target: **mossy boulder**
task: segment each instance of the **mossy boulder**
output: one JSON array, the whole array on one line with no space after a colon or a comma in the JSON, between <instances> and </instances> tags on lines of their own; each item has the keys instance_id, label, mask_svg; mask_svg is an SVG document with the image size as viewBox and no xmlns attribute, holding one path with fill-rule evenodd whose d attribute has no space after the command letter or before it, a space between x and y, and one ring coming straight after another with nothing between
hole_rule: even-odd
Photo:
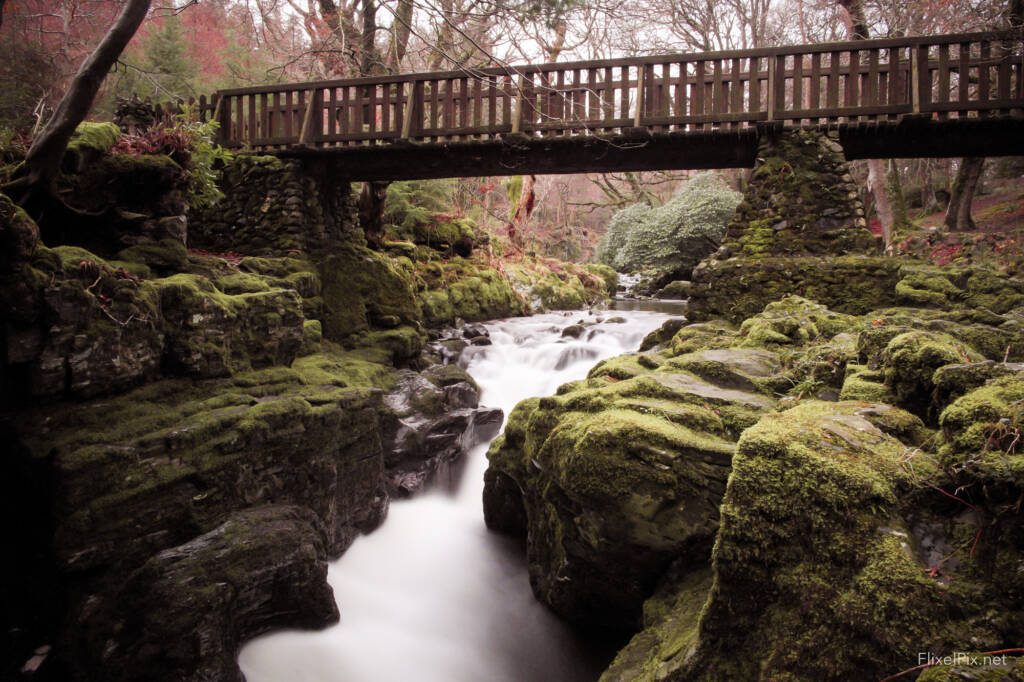
<instances>
[{"instance_id":1,"label":"mossy boulder","mask_svg":"<svg viewBox=\"0 0 1024 682\"><path fill-rule=\"evenodd\" d=\"M325 258L321 265L323 308L323 331L325 338L340 342L350 342L353 336L381 327L396 327L395 323L414 326L419 324L421 318L410 275L398 267L385 255L360 246L346 245Z\"/></svg>"},{"instance_id":2,"label":"mossy boulder","mask_svg":"<svg viewBox=\"0 0 1024 682\"><path fill-rule=\"evenodd\" d=\"M942 333L922 331L907 331L896 336L889 341L881 355L881 361L886 384L894 393L899 403L913 407L919 411L926 409L930 403L935 385L933 379L936 370L946 365L983 360L976 351L953 337Z\"/></svg>"},{"instance_id":3,"label":"mossy boulder","mask_svg":"<svg viewBox=\"0 0 1024 682\"><path fill-rule=\"evenodd\" d=\"M422 306L424 321L428 326L451 326L459 319L467 321L478 321L525 314L527 310L526 302L515 290L509 278L489 265L478 260L457 257L445 260L433 259L417 260L414 265L417 281L416 297Z\"/></svg>"},{"instance_id":4,"label":"mossy boulder","mask_svg":"<svg viewBox=\"0 0 1024 682\"><path fill-rule=\"evenodd\" d=\"M834 312L819 303L795 296L788 296L778 301L770 303L759 313L745 320L740 328L741 345L758 346L789 345L801 345L820 339L828 339L853 327L854 319L850 316Z\"/></svg>"},{"instance_id":5,"label":"mossy boulder","mask_svg":"<svg viewBox=\"0 0 1024 682\"><path fill-rule=\"evenodd\" d=\"M201 276L182 274L152 282L157 290L163 317L166 342L163 363L165 371L188 376L205 377L223 376L273 364L290 364L302 346L304 334L301 296L292 289L278 289L231 295L218 291L211 281Z\"/></svg>"},{"instance_id":6,"label":"mossy boulder","mask_svg":"<svg viewBox=\"0 0 1024 682\"><path fill-rule=\"evenodd\" d=\"M87 122L79 124L67 145L62 162L62 170L66 173L81 173L87 165L94 162L109 152L121 136L121 129L113 123L105 122Z\"/></svg>"},{"instance_id":7,"label":"mossy boulder","mask_svg":"<svg viewBox=\"0 0 1024 682\"><path fill-rule=\"evenodd\" d=\"M620 358L597 365L586 380L561 387L556 396L524 401L511 413L505 433L491 444L485 492L485 517L490 528L519 533L526 527L532 586L539 598L565 617L587 626L624 630L639 625L641 602L652 592L659 576L676 559L692 564L705 563L717 522L717 507L728 470L735 437L774 404L766 394L733 386L750 386L749 377L763 372L772 359L741 348L735 355L703 358L704 364L728 368L710 380L666 363L649 353Z\"/></svg>"},{"instance_id":8,"label":"mossy boulder","mask_svg":"<svg viewBox=\"0 0 1024 682\"><path fill-rule=\"evenodd\" d=\"M961 477L990 486L997 484L1019 490L1024 488L1024 457L1021 453L1022 428L1024 428L1024 372L1020 371L991 380L983 386L973 389L954 401L942 411L939 421L944 440L941 450L943 465L956 471Z\"/></svg>"},{"instance_id":9,"label":"mossy boulder","mask_svg":"<svg viewBox=\"0 0 1024 682\"><path fill-rule=\"evenodd\" d=\"M722 260L706 260L694 271L687 313L689 319L699 322L721 317L736 324L761 311L768 304L791 294L826 303L830 309L842 313L858 315L896 304L895 286L899 279L900 261L875 255L850 255L838 256L792 256L732 257Z\"/></svg>"},{"instance_id":10,"label":"mossy boulder","mask_svg":"<svg viewBox=\"0 0 1024 682\"><path fill-rule=\"evenodd\" d=\"M925 454L912 454L901 442L877 429L863 403L806 403L764 418L741 436L734 459L713 556L714 581L694 629L692 619L678 625L690 634L662 664L678 671L678 679L876 679L907 667L920 650L940 650L945 644L942 623L954 616L957 606L944 587L926 574L926 567L911 548L907 523L900 518L904 503L923 492L939 469Z\"/></svg>"}]
</instances>

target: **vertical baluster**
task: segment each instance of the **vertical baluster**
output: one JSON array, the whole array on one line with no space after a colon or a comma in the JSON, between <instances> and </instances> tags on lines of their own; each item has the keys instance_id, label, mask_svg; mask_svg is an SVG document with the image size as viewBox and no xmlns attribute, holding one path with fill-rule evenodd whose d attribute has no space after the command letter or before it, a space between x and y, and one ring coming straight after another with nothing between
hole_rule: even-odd
<instances>
[{"instance_id":1,"label":"vertical baluster","mask_svg":"<svg viewBox=\"0 0 1024 682\"><path fill-rule=\"evenodd\" d=\"M337 88L331 87L326 90L326 110L327 114L326 127L328 139L333 139L337 132Z\"/></svg>"},{"instance_id":2,"label":"vertical baluster","mask_svg":"<svg viewBox=\"0 0 1024 682\"><path fill-rule=\"evenodd\" d=\"M480 129L484 124L483 101L483 89L479 76L472 79L470 95L473 101L472 110L472 114L470 118L470 125L474 128Z\"/></svg>"},{"instance_id":3,"label":"vertical baluster","mask_svg":"<svg viewBox=\"0 0 1024 682\"><path fill-rule=\"evenodd\" d=\"M844 105L848 108L858 107L860 104L860 93L859 89L860 81L860 55L859 50L851 50L849 54L849 61L846 80L845 99ZM858 120L855 115L847 116L847 120L851 122Z\"/></svg>"},{"instance_id":4,"label":"vertical baluster","mask_svg":"<svg viewBox=\"0 0 1024 682\"><path fill-rule=\"evenodd\" d=\"M938 82L936 96L936 101L943 105L948 103L950 98L950 77L949 54L949 44L942 44L938 46ZM948 111L944 108L938 113L939 119L944 119L948 118Z\"/></svg>"},{"instance_id":5,"label":"vertical baluster","mask_svg":"<svg viewBox=\"0 0 1024 682\"><path fill-rule=\"evenodd\" d=\"M259 134L257 128L257 121L256 100L254 95L248 95L248 127L247 140L250 145L255 146L259 143ZM264 132L263 137L267 138L271 137ZM266 111L266 105L264 101L264 108ZM266 98L265 94L262 98Z\"/></svg>"},{"instance_id":6,"label":"vertical baluster","mask_svg":"<svg viewBox=\"0 0 1024 682\"><path fill-rule=\"evenodd\" d=\"M268 143L272 145L277 143L280 139L282 133L283 127L281 120L281 92L274 92L272 96L272 104L270 112L270 119L268 127Z\"/></svg>"},{"instance_id":7,"label":"vertical baluster","mask_svg":"<svg viewBox=\"0 0 1024 682\"><path fill-rule=\"evenodd\" d=\"M968 116L968 110L970 77L970 62L971 44L968 42L960 42L958 50L958 102L960 105L958 112L958 118L963 118Z\"/></svg>"},{"instance_id":8,"label":"vertical baluster","mask_svg":"<svg viewBox=\"0 0 1024 682\"><path fill-rule=\"evenodd\" d=\"M705 98L706 62L702 61L698 61L695 65L695 76L693 86L693 94L691 98L693 103L692 111L694 116L701 117L705 116ZM700 129L705 129L707 125L701 122Z\"/></svg>"},{"instance_id":9,"label":"vertical baluster","mask_svg":"<svg viewBox=\"0 0 1024 682\"><path fill-rule=\"evenodd\" d=\"M839 108L839 94L841 75L841 53L836 51L830 52L830 59L827 92L827 108L834 110ZM834 122L838 121L838 117L834 115L829 117L829 122Z\"/></svg>"},{"instance_id":10,"label":"vertical baluster","mask_svg":"<svg viewBox=\"0 0 1024 682\"><path fill-rule=\"evenodd\" d=\"M488 97L488 109L487 124L488 132L484 137L492 137L497 133L498 121L497 111L498 89L498 81L499 77L497 74L487 75Z\"/></svg>"},{"instance_id":11,"label":"vertical baluster","mask_svg":"<svg viewBox=\"0 0 1024 682\"><path fill-rule=\"evenodd\" d=\"M459 86L458 117L459 127L466 128L471 125L470 120L468 80L466 77L460 79ZM460 136L460 139L465 139L465 136Z\"/></svg>"},{"instance_id":12,"label":"vertical baluster","mask_svg":"<svg viewBox=\"0 0 1024 682\"><path fill-rule=\"evenodd\" d=\"M619 119L630 120L631 86L631 78L630 67L625 66L620 68L620 87L621 93Z\"/></svg>"},{"instance_id":13,"label":"vertical baluster","mask_svg":"<svg viewBox=\"0 0 1024 682\"><path fill-rule=\"evenodd\" d=\"M786 71L787 56L783 55L778 55L774 58L775 66L774 71L773 102L772 113L774 119L779 120L785 119L787 110L786 93L786 84L787 80Z\"/></svg>"},{"instance_id":14,"label":"vertical baluster","mask_svg":"<svg viewBox=\"0 0 1024 682\"><path fill-rule=\"evenodd\" d=\"M886 104L891 105L897 105L904 104L906 101L904 94L905 85L904 87L905 80L903 76L903 65L901 59L902 48L896 48L888 49L888 72L886 86ZM898 114L893 113L888 116L889 120L893 120L897 118Z\"/></svg>"},{"instance_id":15,"label":"vertical baluster","mask_svg":"<svg viewBox=\"0 0 1024 682\"><path fill-rule=\"evenodd\" d=\"M742 112L744 93L743 83L741 79L741 61L738 57L731 60L732 67L729 81L730 94L729 113L737 115ZM735 128L739 126L739 120L733 120L730 127Z\"/></svg>"},{"instance_id":16,"label":"vertical baluster","mask_svg":"<svg viewBox=\"0 0 1024 682\"><path fill-rule=\"evenodd\" d=\"M347 145L347 136L355 131L352 122L351 94L349 86L340 86L341 98L341 102L338 116L339 120L339 129L340 135L345 141L341 143L343 147Z\"/></svg>"},{"instance_id":17,"label":"vertical baluster","mask_svg":"<svg viewBox=\"0 0 1024 682\"><path fill-rule=\"evenodd\" d=\"M686 116L687 98L687 62L679 62L677 65L679 71L674 91L673 116L676 122L673 127L674 130L685 130L686 126L684 121Z\"/></svg>"},{"instance_id":18,"label":"vertical baluster","mask_svg":"<svg viewBox=\"0 0 1024 682\"><path fill-rule=\"evenodd\" d=\"M989 111L985 106L991 98L991 69L989 62L991 55L991 47L989 41L983 39L980 43L980 60L978 80L978 89L979 117L988 117Z\"/></svg>"},{"instance_id":19,"label":"vertical baluster","mask_svg":"<svg viewBox=\"0 0 1024 682\"><path fill-rule=\"evenodd\" d=\"M820 90L821 68L821 53L815 52L811 56L810 78L808 96L808 104L807 108L811 110L818 110L820 107ZM811 117L811 124L817 124L819 121L819 117Z\"/></svg>"},{"instance_id":20,"label":"vertical baluster","mask_svg":"<svg viewBox=\"0 0 1024 682\"><path fill-rule=\"evenodd\" d=\"M918 98L917 112L927 112L931 110L930 104L932 100L932 78L929 53L929 46L925 45L917 46L918 61L917 66Z\"/></svg>"},{"instance_id":21,"label":"vertical baluster","mask_svg":"<svg viewBox=\"0 0 1024 682\"><path fill-rule=\"evenodd\" d=\"M803 96L804 92L803 87L803 55L794 55L793 60L792 93L794 110L801 111L805 110ZM802 117L796 120L797 125L802 121Z\"/></svg>"},{"instance_id":22,"label":"vertical baluster","mask_svg":"<svg viewBox=\"0 0 1024 682\"><path fill-rule=\"evenodd\" d=\"M502 121L503 125L508 126L518 125L518 121L513 122L512 113L512 102L517 99L517 91L512 75L504 75L502 79L503 96L502 101Z\"/></svg>"},{"instance_id":23,"label":"vertical baluster","mask_svg":"<svg viewBox=\"0 0 1024 682\"><path fill-rule=\"evenodd\" d=\"M1011 98L1011 67L1012 51L1009 45L1011 40L1007 39L1006 41L998 43L996 53L999 57L999 62L997 68L997 76L998 80L997 89L997 98L1003 102L1005 102ZM1010 113L1010 108L1001 108L1000 113L1006 114ZM1020 62L1020 56L1018 56L1016 61Z\"/></svg>"},{"instance_id":24,"label":"vertical baluster","mask_svg":"<svg viewBox=\"0 0 1024 682\"><path fill-rule=\"evenodd\" d=\"M761 57L753 57L748 60L749 90L749 96L746 110L748 123L757 120L762 109L761 102L761 80L760 75L761 61Z\"/></svg>"},{"instance_id":25,"label":"vertical baluster","mask_svg":"<svg viewBox=\"0 0 1024 682\"><path fill-rule=\"evenodd\" d=\"M724 104L723 89L722 62L719 58L712 61L712 77L711 106L710 112L716 119L714 123L717 125L718 121L717 115L723 112L725 108Z\"/></svg>"},{"instance_id":26,"label":"vertical baluster","mask_svg":"<svg viewBox=\"0 0 1024 682\"><path fill-rule=\"evenodd\" d=\"M287 140L291 141L293 129L292 113L293 101L293 95L292 91L287 91L285 94L285 110L283 118L283 129L284 127L283 135Z\"/></svg>"},{"instance_id":27,"label":"vertical baluster","mask_svg":"<svg viewBox=\"0 0 1024 682\"><path fill-rule=\"evenodd\" d=\"M865 105L871 109L876 109L878 105L879 57L879 52L878 48L873 48L868 51L868 65L867 84L865 100ZM872 114L868 118L871 120L877 120L877 115Z\"/></svg>"},{"instance_id":28,"label":"vertical baluster","mask_svg":"<svg viewBox=\"0 0 1024 682\"><path fill-rule=\"evenodd\" d=\"M393 90L393 83L385 83L380 86L381 90L380 119L380 127L379 131L381 134L378 139L387 140L391 131L391 109L394 105L395 99L392 94Z\"/></svg>"}]
</instances>

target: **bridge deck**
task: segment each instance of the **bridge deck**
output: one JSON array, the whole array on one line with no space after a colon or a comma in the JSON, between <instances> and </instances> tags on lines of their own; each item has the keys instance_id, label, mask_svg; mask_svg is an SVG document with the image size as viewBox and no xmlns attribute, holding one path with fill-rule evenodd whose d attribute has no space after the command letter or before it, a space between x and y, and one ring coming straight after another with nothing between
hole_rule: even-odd
<instances>
[{"instance_id":1,"label":"bridge deck","mask_svg":"<svg viewBox=\"0 0 1024 682\"><path fill-rule=\"evenodd\" d=\"M337 157L339 170L354 180L659 168L750 166L759 130L772 125L838 128L849 158L1024 154L1021 113L1024 108L1024 36L1006 32L914 37L723 52L695 53L359 78L218 91L206 112L220 122L221 145L289 156Z\"/></svg>"}]
</instances>

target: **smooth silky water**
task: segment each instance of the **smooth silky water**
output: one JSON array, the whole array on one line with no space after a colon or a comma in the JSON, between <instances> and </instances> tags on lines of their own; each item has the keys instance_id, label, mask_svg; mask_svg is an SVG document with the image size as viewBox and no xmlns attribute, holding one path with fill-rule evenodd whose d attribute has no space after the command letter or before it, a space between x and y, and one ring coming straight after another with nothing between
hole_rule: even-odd
<instances>
[{"instance_id":1,"label":"smooth silky water","mask_svg":"<svg viewBox=\"0 0 1024 682\"><path fill-rule=\"evenodd\" d=\"M531 592L522 544L487 530L483 520L482 495L487 443L471 448L460 465L440 475L427 490L407 500L394 500L382 527L356 540L344 555L330 565L328 576L341 612L340 623L320 631L279 631L254 639L242 649L238 661L249 682L578 682L595 680L609 661L608 647L585 642L538 601ZM661 302L617 303L618 311L554 313L499 321L486 325L494 345L468 348L461 360L482 388L481 403L509 411L523 398L552 394L560 384L583 378L597 361L637 349L644 336L681 309ZM580 339L561 338L561 330L572 322L622 316L626 324L602 323L589 327Z\"/></svg>"}]
</instances>

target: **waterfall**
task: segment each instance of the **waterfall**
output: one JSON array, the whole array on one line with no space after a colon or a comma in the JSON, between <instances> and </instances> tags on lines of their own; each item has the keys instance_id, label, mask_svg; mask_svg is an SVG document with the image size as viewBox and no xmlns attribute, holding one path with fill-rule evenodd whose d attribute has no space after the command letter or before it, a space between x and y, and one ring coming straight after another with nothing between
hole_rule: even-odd
<instances>
[{"instance_id":1,"label":"waterfall","mask_svg":"<svg viewBox=\"0 0 1024 682\"><path fill-rule=\"evenodd\" d=\"M530 589L523 547L517 542L488 531L484 526L481 502L487 443L474 446L458 465L413 499L393 501L388 518L378 530L357 540L341 558L331 564L328 577L342 616L339 624L318 632L290 631L272 633L251 641L242 649L238 661L249 682L520 682L532 680L594 681L608 661L608 652L585 642L534 598ZM551 394L563 383L583 378L597 361L637 349L643 337L670 316L664 313L644 311L585 312L579 311L500 320L487 325L493 345L468 347L459 360L481 386L481 403L509 411L523 398ZM586 331L577 338L562 337L562 328L583 321Z\"/></svg>"}]
</instances>

